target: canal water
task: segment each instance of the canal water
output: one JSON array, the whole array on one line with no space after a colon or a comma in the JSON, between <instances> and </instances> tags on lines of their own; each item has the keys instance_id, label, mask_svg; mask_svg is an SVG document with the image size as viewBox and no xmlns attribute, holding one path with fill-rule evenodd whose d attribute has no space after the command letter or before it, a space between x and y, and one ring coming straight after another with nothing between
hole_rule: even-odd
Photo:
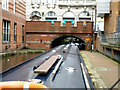
<instances>
[{"instance_id":1,"label":"canal water","mask_svg":"<svg viewBox=\"0 0 120 90\"><path fill-rule=\"evenodd\" d=\"M5 57L2 57L1 61L0 59L0 65L1 63L0 68L1 70L2 68L2 72L11 68L14 66L18 65L22 63L35 57L41 54L39 53L33 53L35 54L29 53L25 53L21 54L17 54L12 56Z\"/></svg>"}]
</instances>

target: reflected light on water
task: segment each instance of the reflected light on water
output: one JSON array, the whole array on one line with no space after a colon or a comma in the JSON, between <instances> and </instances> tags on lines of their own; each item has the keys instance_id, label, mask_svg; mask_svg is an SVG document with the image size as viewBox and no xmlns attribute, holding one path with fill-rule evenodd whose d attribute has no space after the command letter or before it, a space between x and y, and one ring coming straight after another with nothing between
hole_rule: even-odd
<instances>
[{"instance_id":1,"label":"reflected light on water","mask_svg":"<svg viewBox=\"0 0 120 90\"><path fill-rule=\"evenodd\" d=\"M2 64L0 67L1 70L2 68L2 72L6 70L7 70L12 67L20 64L30 59L32 59L32 58L37 56L41 54L35 53L37 54L33 54L29 53L30 54L23 53L25 54L18 54L11 56L6 57L2 57L2 60L0 60L0 64L1 62Z\"/></svg>"}]
</instances>

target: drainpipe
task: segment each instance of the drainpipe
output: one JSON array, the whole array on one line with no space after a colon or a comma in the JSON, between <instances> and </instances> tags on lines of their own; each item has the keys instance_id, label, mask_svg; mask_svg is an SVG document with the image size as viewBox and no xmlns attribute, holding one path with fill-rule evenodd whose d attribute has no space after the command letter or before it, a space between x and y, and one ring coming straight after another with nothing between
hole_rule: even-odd
<instances>
[{"instance_id":1,"label":"drainpipe","mask_svg":"<svg viewBox=\"0 0 120 90\"><path fill-rule=\"evenodd\" d=\"M96 7L95 5L95 26L93 33L95 36L94 32L95 31L96 33L96 17L97 13L96 12L97 12ZM94 48L95 50L97 49L95 48ZM93 37L95 38L97 37ZM96 41L94 42L96 43ZM95 40L96 40L97 39L95 39ZM95 45L96 45L97 44L95 44Z\"/></svg>"},{"instance_id":2,"label":"drainpipe","mask_svg":"<svg viewBox=\"0 0 120 90\"><path fill-rule=\"evenodd\" d=\"M92 49L93 39L93 6L92 8L92 26L91 37L92 38L91 45L91 51L92 53Z\"/></svg>"}]
</instances>

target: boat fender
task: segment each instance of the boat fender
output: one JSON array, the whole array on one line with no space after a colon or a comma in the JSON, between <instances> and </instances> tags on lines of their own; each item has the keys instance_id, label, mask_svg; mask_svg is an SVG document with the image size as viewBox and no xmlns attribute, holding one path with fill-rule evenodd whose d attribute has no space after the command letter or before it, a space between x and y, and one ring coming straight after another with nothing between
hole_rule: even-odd
<instances>
[{"instance_id":1,"label":"boat fender","mask_svg":"<svg viewBox=\"0 0 120 90\"><path fill-rule=\"evenodd\" d=\"M38 89L42 90L40 89L45 90L51 90L44 85L42 84L28 82L20 81L8 81L6 82L0 82L0 90L6 90L10 89L13 90L11 89L19 90L17 89L22 90L30 90Z\"/></svg>"}]
</instances>

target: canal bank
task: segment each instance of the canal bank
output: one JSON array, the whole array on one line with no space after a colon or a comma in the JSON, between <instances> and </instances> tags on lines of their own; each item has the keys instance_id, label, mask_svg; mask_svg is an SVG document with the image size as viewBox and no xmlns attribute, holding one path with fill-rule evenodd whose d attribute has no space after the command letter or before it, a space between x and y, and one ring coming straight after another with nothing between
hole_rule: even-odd
<instances>
[{"instance_id":1,"label":"canal bank","mask_svg":"<svg viewBox=\"0 0 120 90\"><path fill-rule=\"evenodd\" d=\"M40 54L45 52L45 50L38 50L26 49L22 49L24 50L13 51L11 52L1 53L1 57L2 57L0 61L1 64L0 65L1 65L0 70L1 68L1 73L6 71L9 70L9 69L19 65L20 64L21 64L31 59L40 55Z\"/></svg>"},{"instance_id":2,"label":"canal bank","mask_svg":"<svg viewBox=\"0 0 120 90\"><path fill-rule=\"evenodd\" d=\"M120 71L120 64L119 64L115 62L111 59L97 52L92 52L92 53L88 51L81 51L81 53L87 67L89 73L94 84L96 88L108 88L112 87L115 83L120 77L119 73ZM119 88L118 87L120 84L115 87L115 88Z\"/></svg>"},{"instance_id":3,"label":"canal bank","mask_svg":"<svg viewBox=\"0 0 120 90\"><path fill-rule=\"evenodd\" d=\"M23 49L21 50L13 51L2 53L0 53L0 56L4 57L8 56L12 56L18 54L30 53L34 54L32 53L44 53L46 51L42 49Z\"/></svg>"}]
</instances>

